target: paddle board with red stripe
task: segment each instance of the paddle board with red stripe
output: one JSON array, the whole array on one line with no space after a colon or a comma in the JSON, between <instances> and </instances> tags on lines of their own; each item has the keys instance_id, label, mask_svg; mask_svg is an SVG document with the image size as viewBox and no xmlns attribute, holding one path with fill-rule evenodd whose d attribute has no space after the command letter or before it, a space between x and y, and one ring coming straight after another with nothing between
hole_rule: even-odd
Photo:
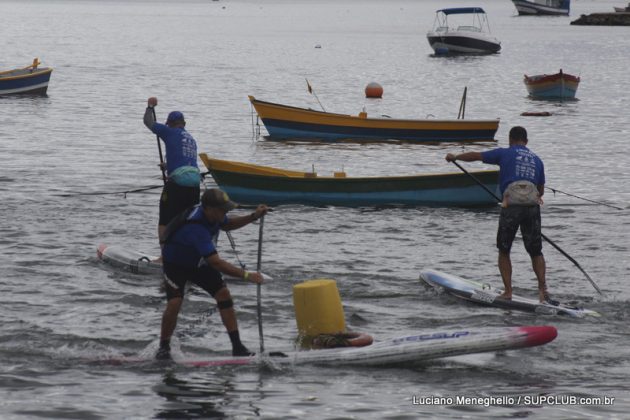
<instances>
[{"instance_id":1,"label":"paddle board with red stripe","mask_svg":"<svg viewBox=\"0 0 630 420\"><path fill-rule=\"evenodd\" d=\"M225 357L193 358L173 361L177 364L198 367L214 367L234 365L259 365L271 362L275 364L306 365L382 366L415 363L441 358L467 354L517 349L542 345L550 342L557 337L557 329L552 326L522 326L524 327L468 328L424 332L382 340L363 347L350 347L327 349L267 353L250 357ZM152 359L126 358L99 360L104 363L122 365L132 363L152 363Z\"/></svg>"}]
</instances>

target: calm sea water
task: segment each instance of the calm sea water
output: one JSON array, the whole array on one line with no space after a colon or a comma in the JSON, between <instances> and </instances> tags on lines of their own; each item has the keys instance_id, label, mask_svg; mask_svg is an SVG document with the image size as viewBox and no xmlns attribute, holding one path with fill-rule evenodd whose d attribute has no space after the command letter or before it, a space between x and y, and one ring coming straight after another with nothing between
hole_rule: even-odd
<instances>
[{"instance_id":1,"label":"calm sea water","mask_svg":"<svg viewBox=\"0 0 630 420\"><path fill-rule=\"evenodd\" d=\"M627 150L630 75L627 70L630 37L627 28L569 26L581 13L608 11L624 2L574 0L571 17L537 18L517 17L511 1L303 1L123 1L1 0L0 5L0 69L27 66L35 56L54 69L47 98L0 97L0 295L0 418L392 418L627 418L630 407L629 299L630 174ZM333 278L338 282L349 327L381 337L445 328L553 324L560 332L555 342L537 348L464 357L405 368L287 367L201 369L94 365L94 359L132 355L150 358L156 349L163 302L157 279L118 271L96 261L95 248L100 243L116 243L156 254L158 188L145 193L61 196L81 192L114 192L161 184L156 141L141 123L147 96L159 97L158 119L174 109L183 111L201 150L221 158L327 173L343 169L351 176L458 171L442 159L447 152L463 150L462 146L281 144L254 140L248 94L264 100L317 108L315 97L307 93L305 77L328 111L405 117L456 118L464 86L468 88L467 118L501 118L497 144L505 147L510 126L523 124L530 132L530 146L545 160L549 187L623 207L617 210L549 192L543 210L543 231L581 264L606 294L601 298L581 272L550 246L545 247L550 288L555 297L602 312L600 320L547 317L467 305L422 287L417 277L421 269L433 268L500 285L494 243L498 211L430 208L347 209L282 206L265 219L263 269L276 279L262 288L266 348L289 348L296 333L291 286L306 279ZM493 32L503 42L502 54L481 57L435 58L425 38L438 7L484 6ZM183 307L175 345L179 356L196 357L225 354L230 347L217 315L208 315L209 299L194 293ZM522 82L523 74L551 73L560 69L582 77L576 101L563 103L529 100ZM255 286L231 284L244 342L253 349L258 347ZM549 400L527 405L415 405L414 397L549 396ZM516 292L535 297L535 282L526 253L518 242L513 253ZM251 225L233 234L242 260L253 267L256 262L258 228ZM568 397L614 397L613 405L564 404ZM373 80L384 86L383 100L365 100L362 90ZM550 111L551 118L520 117L523 111ZM465 150L485 150L487 145L465 146ZM235 262L226 242L221 251Z\"/></svg>"}]
</instances>

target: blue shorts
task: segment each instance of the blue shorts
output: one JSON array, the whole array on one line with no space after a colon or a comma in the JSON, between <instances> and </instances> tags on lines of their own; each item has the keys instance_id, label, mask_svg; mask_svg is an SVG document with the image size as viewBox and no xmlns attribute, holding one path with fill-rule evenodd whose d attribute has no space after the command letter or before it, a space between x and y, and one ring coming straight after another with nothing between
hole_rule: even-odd
<instances>
[{"instance_id":1,"label":"blue shorts","mask_svg":"<svg viewBox=\"0 0 630 420\"><path fill-rule=\"evenodd\" d=\"M163 272L166 295L168 300L178 297L183 298L184 295L186 282L189 281L197 285L214 297L217 292L226 286L224 281L220 272L208 265L203 265L199 267L192 268L180 266L164 261L163 266Z\"/></svg>"},{"instance_id":2,"label":"blue shorts","mask_svg":"<svg viewBox=\"0 0 630 420\"><path fill-rule=\"evenodd\" d=\"M540 206L511 206L501 209L499 224L497 235L497 248L501 251L509 253L511 249L516 233L520 227L525 248L530 256L534 257L542 255L542 244L541 223Z\"/></svg>"}]
</instances>

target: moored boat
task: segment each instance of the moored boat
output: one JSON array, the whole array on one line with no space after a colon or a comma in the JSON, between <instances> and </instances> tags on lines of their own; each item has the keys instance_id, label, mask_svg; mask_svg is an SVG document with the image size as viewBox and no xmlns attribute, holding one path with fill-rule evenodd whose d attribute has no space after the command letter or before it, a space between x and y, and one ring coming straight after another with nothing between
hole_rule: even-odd
<instances>
[{"instance_id":1,"label":"moored boat","mask_svg":"<svg viewBox=\"0 0 630 420\"><path fill-rule=\"evenodd\" d=\"M239 162L215 159L203 152L200 157L217 184L230 195L232 199L243 204L252 204L265 203L269 205L290 204L300 204L320 206L330 205L351 207L393 205L436 206L488 206L497 204L493 198L469 176L463 173L424 174L404 176L387 176L349 177L343 172L338 172L330 176L321 176L314 172L304 172L287 170ZM498 184L498 170L475 171L473 175L491 190L496 192Z\"/></svg>"},{"instance_id":2,"label":"moored boat","mask_svg":"<svg viewBox=\"0 0 630 420\"><path fill-rule=\"evenodd\" d=\"M512 0L517 10L519 15L569 15L570 11L570 0Z\"/></svg>"},{"instance_id":3,"label":"moored boat","mask_svg":"<svg viewBox=\"0 0 630 420\"><path fill-rule=\"evenodd\" d=\"M249 99L266 128L271 139L282 140L327 141L381 141L394 140L418 143L493 141L499 124L499 119L478 120L474 119L418 119L368 118L367 113L362 112L357 115L338 114L290 106L257 100L252 95Z\"/></svg>"},{"instance_id":4,"label":"moored boat","mask_svg":"<svg viewBox=\"0 0 630 420\"><path fill-rule=\"evenodd\" d=\"M500 41L490 34L490 29L486 13L481 7L465 7L461 8L450 8L437 10L433 29L427 33L427 40L437 55L448 54L485 54L498 53L501 48ZM472 17L470 21L462 22L460 17L460 21L455 26L448 18L453 15L464 15Z\"/></svg>"},{"instance_id":5,"label":"moored boat","mask_svg":"<svg viewBox=\"0 0 630 420\"><path fill-rule=\"evenodd\" d=\"M21 94L46 95L48 85L51 75L53 69L48 67L39 67L40 61L35 57L32 64L23 68L4 71L0 72L0 95Z\"/></svg>"},{"instance_id":6,"label":"moored boat","mask_svg":"<svg viewBox=\"0 0 630 420\"><path fill-rule=\"evenodd\" d=\"M564 73L561 68L558 73L548 75L546 74L530 76L524 75L524 82L530 97L548 99L574 99L576 94L577 89L580 82L580 77Z\"/></svg>"}]
</instances>

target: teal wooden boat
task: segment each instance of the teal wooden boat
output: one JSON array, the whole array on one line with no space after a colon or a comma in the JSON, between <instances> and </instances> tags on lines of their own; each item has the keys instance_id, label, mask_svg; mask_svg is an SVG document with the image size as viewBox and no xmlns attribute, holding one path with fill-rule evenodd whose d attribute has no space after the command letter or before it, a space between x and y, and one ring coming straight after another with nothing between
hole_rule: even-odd
<instances>
[{"instance_id":1,"label":"teal wooden boat","mask_svg":"<svg viewBox=\"0 0 630 420\"><path fill-rule=\"evenodd\" d=\"M401 176L348 177L344 172L338 172L330 176L321 176L316 173L295 171L231 161L215 159L202 152L199 156L219 187L228 193L234 201L244 204L255 204L264 203L269 205L290 204L301 204L319 206L331 205L352 207L394 205L427 206L488 206L497 204L496 200L492 197L468 175L460 172L455 173L425 174ZM498 170L470 172L492 191L498 191Z\"/></svg>"}]
</instances>

